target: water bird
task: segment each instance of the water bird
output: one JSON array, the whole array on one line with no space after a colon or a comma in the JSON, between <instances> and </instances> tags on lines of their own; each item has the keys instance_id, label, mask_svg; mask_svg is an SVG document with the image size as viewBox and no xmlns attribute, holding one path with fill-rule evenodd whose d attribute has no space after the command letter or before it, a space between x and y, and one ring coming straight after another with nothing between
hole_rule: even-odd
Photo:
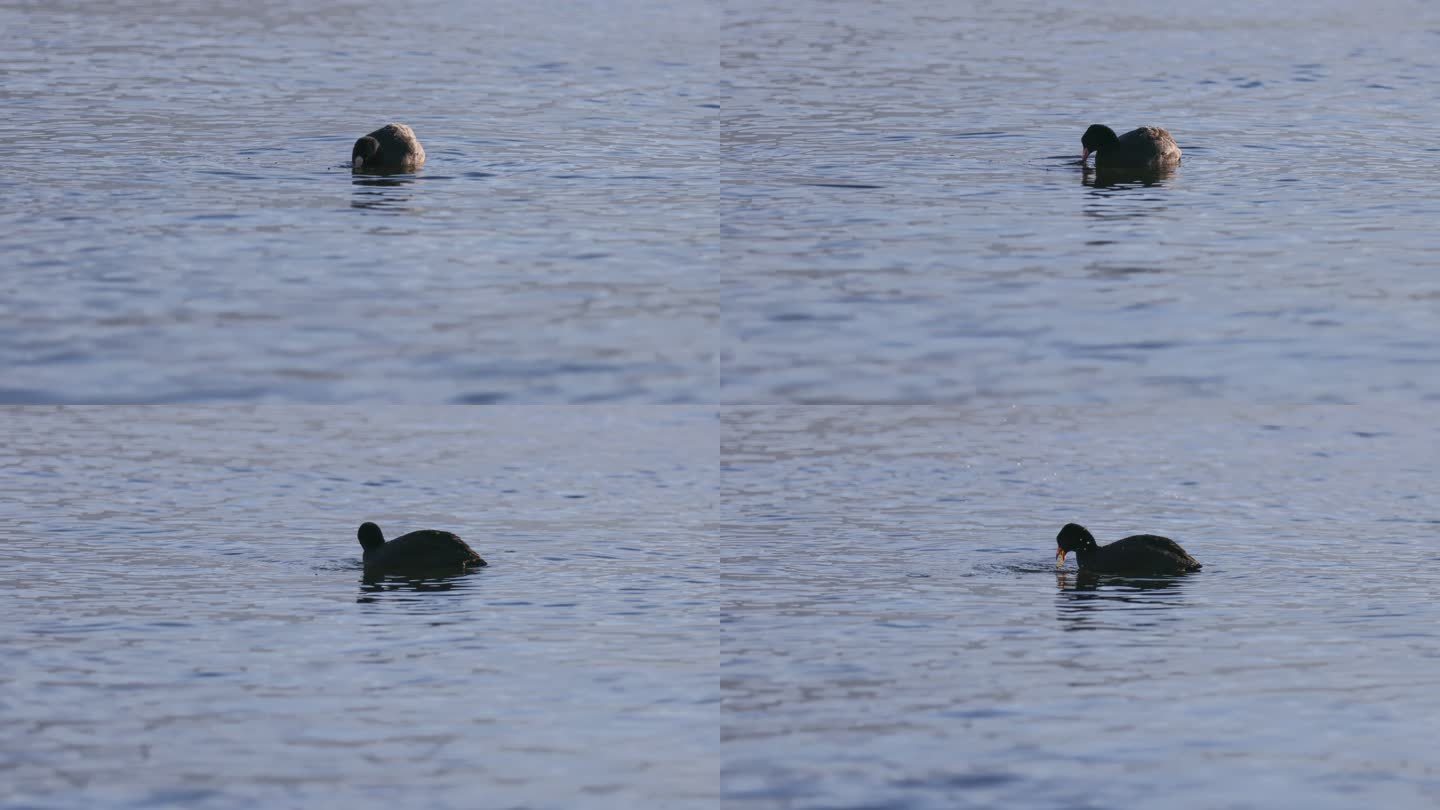
<instances>
[{"instance_id":1,"label":"water bird","mask_svg":"<svg viewBox=\"0 0 1440 810\"><path fill-rule=\"evenodd\" d=\"M1119 137L1110 127L1096 123L1087 129L1082 137L1082 164L1087 161L1091 152L1095 153L1095 169L1157 170L1177 165L1181 159L1181 151L1166 129L1144 125Z\"/></svg>"},{"instance_id":2,"label":"water bird","mask_svg":"<svg viewBox=\"0 0 1440 810\"><path fill-rule=\"evenodd\" d=\"M386 542L380 528L374 522L365 522L359 528L357 534L363 549L363 561L367 575L390 573L442 571L487 566L486 562L458 536L450 532L435 530L418 530Z\"/></svg>"},{"instance_id":3,"label":"water bird","mask_svg":"<svg viewBox=\"0 0 1440 810\"><path fill-rule=\"evenodd\" d=\"M399 123L390 123L356 140L352 152L352 168L357 169L395 171L407 171L418 169L426 160L425 152L414 132L409 126Z\"/></svg>"},{"instance_id":4,"label":"water bird","mask_svg":"<svg viewBox=\"0 0 1440 810\"><path fill-rule=\"evenodd\" d=\"M1074 552L1081 572L1139 575L1177 574L1200 570L1203 566L1192 557L1178 544L1169 538L1147 534L1127 537L1104 546L1099 546L1091 533L1081 525L1070 523L1064 526L1057 535L1056 566L1062 566L1067 552Z\"/></svg>"}]
</instances>

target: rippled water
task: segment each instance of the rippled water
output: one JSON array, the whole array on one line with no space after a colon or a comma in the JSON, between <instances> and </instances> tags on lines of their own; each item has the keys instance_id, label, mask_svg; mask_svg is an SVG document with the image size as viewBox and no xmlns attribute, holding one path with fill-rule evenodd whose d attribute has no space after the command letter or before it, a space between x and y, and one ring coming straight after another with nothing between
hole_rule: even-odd
<instances>
[{"instance_id":1,"label":"rippled water","mask_svg":"<svg viewBox=\"0 0 1440 810\"><path fill-rule=\"evenodd\" d=\"M1440 700L1432 417L1420 405L1440 397L1438 5L1423 0L1163 6L1124 0L1082 2L609 3L293 0L249 4L0 0L0 106L5 110L6 202L0 216L0 512L9 580L0 611L0 805L47 808L340 806L686 808L1176 807L1432 808L1440 798L1433 728ZM1147 531L1176 537L1206 568L1182 579L1084 578L1053 566L1054 534L1075 520L1106 540ZM422 526L458 530L492 565L449 580L362 582L355 528L365 519L397 535ZM1178 171L1142 181L1098 178L1078 165L1080 133L1095 123L1167 126L1186 155ZM347 165L354 138L394 119L415 127L430 161L413 175L355 176Z\"/></svg>"},{"instance_id":2,"label":"rippled water","mask_svg":"<svg viewBox=\"0 0 1440 810\"><path fill-rule=\"evenodd\" d=\"M8 807L355 807L379 803L432 807L714 807L716 799L718 701L713 547L716 429L713 413L679 408L247 408L0 408L0 514L7 582L0 603L0 805ZM469 576L418 583L363 584L355 528L370 518L394 535L423 526L456 530L491 563Z\"/></svg>"},{"instance_id":3,"label":"rippled water","mask_svg":"<svg viewBox=\"0 0 1440 810\"><path fill-rule=\"evenodd\" d=\"M836 406L772 410L737 409L723 418L722 522L726 552L722 615L723 789L729 806L806 808L1119 807L1430 807L1440 795L1433 735L1440 704L1440 640L1433 553L1440 512L1433 485L1433 455L1440 433L1425 410L1318 406L1196 405L1165 407L1038 407L995 409ZM1055 533L1069 520L1084 523L1104 542L1143 531L1172 536L1205 565L1203 571L1179 578L1084 580L1054 567Z\"/></svg>"},{"instance_id":4,"label":"rippled water","mask_svg":"<svg viewBox=\"0 0 1440 810\"><path fill-rule=\"evenodd\" d=\"M1440 189L1436 182L1440 6L1415 0L1370 4L1225 2L1175 6L1119 0L1079 3L887 3L863 0L786 7L742 0L726 6L721 57L728 89L722 135L725 267L723 397L729 401L950 401L1075 403L1231 397L1272 401L1354 401L1373 396L1409 399L1438 396L1440 287L1435 275ZM1076 166L1084 127L1097 121L1123 131L1146 123L1168 127L1185 153L1181 169L1158 183L1094 187Z\"/></svg>"},{"instance_id":5,"label":"rippled water","mask_svg":"<svg viewBox=\"0 0 1440 810\"><path fill-rule=\"evenodd\" d=\"M208 3L0 3L0 104L5 111L6 204L0 212L0 256L6 269L0 301L0 402L139 402L207 400L445 402L712 401L716 292L710 262L715 236L716 14L705 4L470 3L442 0L385 3L286 0L231 6ZM392 119L412 124L427 149L429 163L414 177L353 177L347 166L353 140Z\"/></svg>"}]
</instances>

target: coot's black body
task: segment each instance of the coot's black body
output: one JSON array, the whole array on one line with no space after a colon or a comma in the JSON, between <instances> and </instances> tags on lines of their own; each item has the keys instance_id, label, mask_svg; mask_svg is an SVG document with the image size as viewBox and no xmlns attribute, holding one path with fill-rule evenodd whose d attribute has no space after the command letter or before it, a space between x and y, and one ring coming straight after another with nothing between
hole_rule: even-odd
<instances>
[{"instance_id":1,"label":"coot's black body","mask_svg":"<svg viewBox=\"0 0 1440 810\"><path fill-rule=\"evenodd\" d=\"M1064 526L1057 536L1057 566L1063 564L1066 553L1074 551L1080 571L1095 573L1141 575L1177 574L1200 570L1203 566L1171 539L1153 535L1137 535L1124 538L1105 546L1099 546L1090 532L1080 525L1071 523Z\"/></svg>"},{"instance_id":2,"label":"coot's black body","mask_svg":"<svg viewBox=\"0 0 1440 810\"><path fill-rule=\"evenodd\" d=\"M434 530L415 531L386 542L379 527L375 523L365 522L358 530L358 538L364 550L363 560L367 574L419 572L454 570L488 565L485 561L458 536L449 532Z\"/></svg>"},{"instance_id":3,"label":"coot's black body","mask_svg":"<svg viewBox=\"0 0 1440 810\"><path fill-rule=\"evenodd\" d=\"M1138 128L1119 136L1107 126L1096 124L1090 126L1082 136L1083 162L1094 152L1096 170L1117 169L1153 171L1177 165L1181 159L1181 151L1167 131L1161 128L1147 126Z\"/></svg>"},{"instance_id":4,"label":"coot's black body","mask_svg":"<svg viewBox=\"0 0 1440 810\"><path fill-rule=\"evenodd\" d=\"M354 169L374 171L413 171L423 165L426 159L424 150L411 128L405 124L391 123L357 140L352 150L352 165Z\"/></svg>"}]
</instances>

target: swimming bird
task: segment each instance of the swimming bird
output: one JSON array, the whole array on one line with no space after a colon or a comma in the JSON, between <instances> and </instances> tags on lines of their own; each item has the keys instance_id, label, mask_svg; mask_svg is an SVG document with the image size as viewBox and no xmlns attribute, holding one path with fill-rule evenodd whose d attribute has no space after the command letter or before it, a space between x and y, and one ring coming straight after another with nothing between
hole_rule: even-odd
<instances>
[{"instance_id":1,"label":"swimming bird","mask_svg":"<svg viewBox=\"0 0 1440 810\"><path fill-rule=\"evenodd\" d=\"M363 549L363 559L366 573L414 572L487 566L486 562L458 536L449 532L434 530L420 530L403 535L387 543L380 528L374 522L364 522L356 532Z\"/></svg>"},{"instance_id":2,"label":"swimming bird","mask_svg":"<svg viewBox=\"0 0 1440 810\"><path fill-rule=\"evenodd\" d=\"M1082 137L1082 163L1086 162L1092 152L1096 154L1095 165L1096 169L1156 170L1177 165L1181 159L1181 151L1167 131L1159 127L1143 126L1118 137L1107 125L1094 124L1089 127Z\"/></svg>"},{"instance_id":3,"label":"swimming bird","mask_svg":"<svg viewBox=\"0 0 1440 810\"><path fill-rule=\"evenodd\" d=\"M352 165L354 169L407 171L419 168L426 160L425 152L412 129L405 124L390 123L357 140L352 150Z\"/></svg>"},{"instance_id":4,"label":"swimming bird","mask_svg":"<svg viewBox=\"0 0 1440 810\"><path fill-rule=\"evenodd\" d=\"M1091 533L1079 524L1065 524L1057 536L1056 565L1062 567L1067 552L1075 552L1078 566L1082 572L1141 575L1176 574L1200 570L1202 565L1171 539L1153 535L1137 535L1124 538L1105 546L1099 546Z\"/></svg>"}]
</instances>

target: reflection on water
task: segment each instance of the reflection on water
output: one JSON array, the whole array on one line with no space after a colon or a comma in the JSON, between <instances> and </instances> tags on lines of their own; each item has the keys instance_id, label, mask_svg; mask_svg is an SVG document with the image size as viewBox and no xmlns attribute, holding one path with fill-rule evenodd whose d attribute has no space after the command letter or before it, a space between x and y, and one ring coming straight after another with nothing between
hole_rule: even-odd
<instances>
[{"instance_id":1,"label":"reflection on water","mask_svg":"<svg viewBox=\"0 0 1440 810\"><path fill-rule=\"evenodd\" d=\"M351 208L381 211L411 211L418 212L424 209L409 204L416 198L416 194L400 192L411 187L418 191L417 178L414 174L401 175L395 172L387 176L380 172L367 172L365 177L357 177L352 181L355 188L351 203Z\"/></svg>"},{"instance_id":2,"label":"reflection on water","mask_svg":"<svg viewBox=\"0 0 1440 810\"><path fill-rule=\"evenodd\" d=\"M1104 576L1090 573L1065 571L1055 573L1058 591L1056 603L1057 617L1065 631L1111 630L1145 632L1157 627L1160 622L1176 620L1178 616L1166 617L1157 613L1185 606L1179 582L1186 576L1137 578Z\"/></svg>"},{"instance_id":3,"label":"reflection on water","mask_svg":"<svg viewBox=\"0 0 1440 810\"><path fill-rule=\"evenodd\" d=\"M1127 186L1135 184L1145 188L1163 186L1164 182L1176 174L1177 169L1170 167L1154 170L1147 170L1086 167L1082 172L1082 185L1098 189Z\"/></svg>"},{"instance_id":4,"label":"reflection on water","mask_svg":"<svg viewBox=\"0 0 1440 810\"><path fill-rule=\"evenodd\" d=\"M1169 576L1137 577L1101 574L1080 570L1056 570L1057 585L1061 590L1082 591L1096 591L1103 585L1108 589L1120 589L1119 592L1166 589L1174 587L1189 574L1178 574Z\"/></svg>"},{"instance_id":5,"label":"reflection on water","mask_svg":"<svg viewBox=\"0 0 1440 810\"><path fill-rule=\"evenodd\" d=\"M458 573L442 574L438 573L407 575L362 575L359 602L370 602L377 601L375 595L400 591L421 593L473 588L477 583L467 582L471 577L478 576L481 572L481 568Z\"/></svg>"},{"instance_id":6,"label":"reflection on water","mask_svg":"<svg viewBox=\"0 0 1440 810\"><path fill-rule=\"evenodd\" d=\"M366 188L402 188L414 184L419 178L411 173L391 173L375 172L368 172L362 177L357 177L352 181L358 190Z\"/></svg>"}]
</instances>

